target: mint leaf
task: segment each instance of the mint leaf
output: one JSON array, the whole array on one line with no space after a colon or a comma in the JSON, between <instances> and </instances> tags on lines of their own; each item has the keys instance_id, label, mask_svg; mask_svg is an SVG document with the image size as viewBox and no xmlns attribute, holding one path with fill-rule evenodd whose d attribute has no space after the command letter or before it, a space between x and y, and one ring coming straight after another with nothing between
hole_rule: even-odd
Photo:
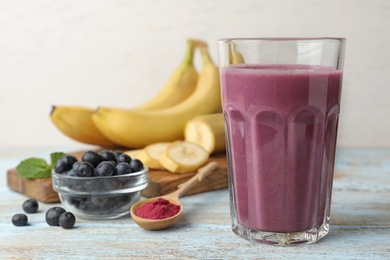
<instances>
[{"instance_id":1,"label":"mint leaf","mask_svg":"<svg viewBox=\"0 0 390 260\"><path fill-rule=\"evenodd\" d=\"M66 155L65 153L61 152L53 152L55 153L51 153L50 156L51 162L50 167L51 171L55 166L55 165L60 158L65 155Z\"/></svg>"},{"instance_id":2,"label":"mint leaf","mask_svg":"<svg viewBox=\"0 0 390 260\"><path fill-rule=\"evenodd\" d=\"M21 163L20 162L16 168L16 169L19 175L24 178L36 179L37 178L46 178L51 176L51 169L50 167L44 159L38 158L30 158L25 160L24 159Z\"/></svg>"}]
</instances>

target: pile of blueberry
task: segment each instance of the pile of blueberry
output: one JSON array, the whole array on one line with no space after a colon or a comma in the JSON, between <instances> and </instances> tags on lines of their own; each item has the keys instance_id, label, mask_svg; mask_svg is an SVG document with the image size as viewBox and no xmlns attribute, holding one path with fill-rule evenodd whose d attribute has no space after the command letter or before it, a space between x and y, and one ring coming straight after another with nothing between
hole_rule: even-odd
<instances>
[{"instance_id":1,"label":"pile of blueberry","mask_svg":"<svg viewBox=\"0 0 390 260\"><path fill-rule=\"evenodd\" d=\"M144 167L142 162L137 159L133 159L128 155L120 151L116 151L104 150L100 152L96 152L91 150L85 152L82 157L81 162L78 162L76 157L69 155L62 156L57 162L54 168L54 171L59 174L66 174L67 176L88 177L97 177L121 175L141 171Z\"/></svg>"},{"instance_id":2,"label":"pile of blueberry","mask_svg":"<svg viewBox=\"0 0 390 260\"><path fill-rule=\"evenodd\" d=\"M69 229L73 227L76 221L76 219L73 213L65 211L65 209L58 207L51 207L46 213L45 217L46 223L50 226L60 226L65 229ZM29 199L24 202L22 206L23 210L27 213L34 213L38 212L38 206L39 208L38 202L34 199ZM22 213L18 213L12 217L12 221L13 225L18 226L26 226L28 223L28 219L27 215Z\"/></svg>"},{"instance_id":3,"label":"pile of blueberry","mask_svg":"<svg viewBox=\"0 0 390 260\"><path fill-rule=\"evenodd\" d=\"M59 192L61 200L64 204L74 207L79 211L74 213L81 215L86 214L95 216L109 214L114 214L114 210L123 211L130 203L138 198L136 193L123 193L123 190L132 185L138 178L137 176L125 175L142 171L144 167L143 163L137 159L133 159L128 155L120 151L115 151L105 150L98 152L90 150L83 154L79 162L76 157L69 155L64 155L58 160L54 168L54 172L66 178L58 178L54 185L61 189L65 189L68 191L63 193ZM124 176L124 178L115 178L118 176ZM67 178L69 176L73 178Z\"/></svg>"}]
</instances>

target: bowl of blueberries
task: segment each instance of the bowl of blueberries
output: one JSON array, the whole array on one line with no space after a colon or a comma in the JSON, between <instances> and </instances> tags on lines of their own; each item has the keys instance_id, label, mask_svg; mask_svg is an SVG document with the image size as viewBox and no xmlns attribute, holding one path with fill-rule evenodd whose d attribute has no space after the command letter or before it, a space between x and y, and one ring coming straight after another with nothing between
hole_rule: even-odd
<instances>
[{"instance_id":1,"label":"bowl of blueberries","mask_svg":"<svg viewBox=\"0 0 390 260\"><path fill-rule=\"evenodd\" d=\"M53 188L58 194L61 202L66 209L74 213L76 216L87 219L112 219L121 217L129 213L130 206L140 199L142 190L148 186L148 169L139 159L133 159L128 155L120 151L103 150L99 151L87 150L82 156L79 162L75 156L69 155L62 156L56 163L52 173L52 182Z\"/></svg>"}]
</instances>

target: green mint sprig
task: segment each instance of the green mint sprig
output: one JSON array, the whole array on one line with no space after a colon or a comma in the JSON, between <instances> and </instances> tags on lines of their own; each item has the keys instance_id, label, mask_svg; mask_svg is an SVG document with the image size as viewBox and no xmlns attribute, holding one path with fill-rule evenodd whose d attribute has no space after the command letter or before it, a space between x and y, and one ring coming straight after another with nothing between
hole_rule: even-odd
<instances>
[{"instance_id":1,"label":"green mint sprig","mask_svg":"<svg viewBox=\"0 0 390 260\"><path fill-rule=\"evenodd\" d=\"M50 154L50 164L49 164L43 159L34 157L26 159L21 162L17 165L16 169L19 175L23 178L34 179L43 178L47 178L51 176L51 172L54 167L56 163L65 153L61 152L55 152Z\"/></svg>"}]
</instances>

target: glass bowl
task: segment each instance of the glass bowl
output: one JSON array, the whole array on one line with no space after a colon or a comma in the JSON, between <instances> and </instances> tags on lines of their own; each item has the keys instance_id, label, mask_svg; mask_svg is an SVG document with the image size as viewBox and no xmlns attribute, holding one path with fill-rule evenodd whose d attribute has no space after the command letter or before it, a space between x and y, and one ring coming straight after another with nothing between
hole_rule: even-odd
<instances>
[{"instance_id":1,"label":"glass bowl","mask_svg":"<svg viewBox=\"0 0 390 260\"><path fill-rule=\"evenodd\" d=\"M129 213L131 205L140 200L142 190L148 186L148 168L144 166L144 169L140 171L122 175L101 177L76 177L59 174L52 172L52 182L53 188L58 194L61 202L66 210L71 212L80 218L91 219L112 219L121 217Z\"/></svg>"}]
</instances>

